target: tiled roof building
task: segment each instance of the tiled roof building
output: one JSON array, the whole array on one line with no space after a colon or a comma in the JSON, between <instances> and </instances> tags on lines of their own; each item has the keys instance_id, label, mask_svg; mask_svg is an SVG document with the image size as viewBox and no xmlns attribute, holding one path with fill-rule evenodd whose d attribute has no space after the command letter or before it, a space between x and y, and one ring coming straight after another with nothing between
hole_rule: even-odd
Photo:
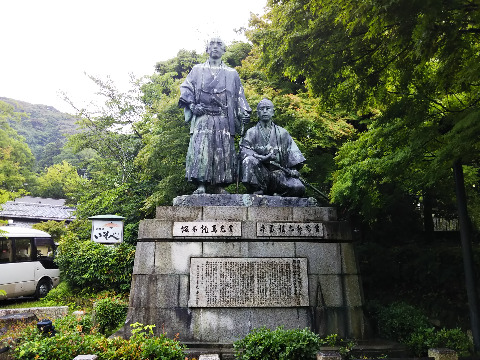
<instances>
[{"instance_id":1,"label":"tiled roof building","mask_svg":"<svg viewBox=\"0 0 480 360\"><path fill-rule=\"evenodd\" d=\"M77 209L65 205L65 199L59 199L43 198L26 196L25 197L19 198L13 201L9 201L0 205L0 219L5 220L13 220L13 225L20 226L31 226L36 223L50 220L71 222L75 217L72 213Z\"/></svg>"}]
</instances>

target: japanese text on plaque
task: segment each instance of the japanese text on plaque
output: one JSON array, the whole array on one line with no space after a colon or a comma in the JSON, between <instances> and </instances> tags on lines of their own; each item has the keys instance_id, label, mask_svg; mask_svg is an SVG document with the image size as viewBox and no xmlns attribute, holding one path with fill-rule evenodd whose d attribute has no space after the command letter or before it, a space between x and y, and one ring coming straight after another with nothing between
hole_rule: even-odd
<instances>
[{"instance_id":1,"label":"japanese text on plaque","mask_svg":"<svg viewBox=\"0 0 480 360\"><path fill-rule=\"evenodd\" d=\"M206 221L204 222L174 222L173 232L173 236L192 237L227 237L231 236L236 237L241 237L241 222L221 221Z\"/></svg>"},{"instance_id":2,"label":"japanese text on plaque","mask_svg":"<svg viewBox=\"0 0 480 360\"><path fill-rule=\"evenodd\" d=\"M192 258L190 270L190 295L189 306L194 307L277 307L308 306L308 290L307 259L301 258Z\"/></svg>"},{"instance_id":3,"label":"japanese text on plaque","mask_svg":"<svg viewBox=\"0 0 480 360\"><path fill-rule=\"evenodd\" d=\"M282 237L315 237L324 238L324 228L322 223L307 223L273 222L266 223L264 222L257 222L257 236Z\"/></svg>"}]
</instances>

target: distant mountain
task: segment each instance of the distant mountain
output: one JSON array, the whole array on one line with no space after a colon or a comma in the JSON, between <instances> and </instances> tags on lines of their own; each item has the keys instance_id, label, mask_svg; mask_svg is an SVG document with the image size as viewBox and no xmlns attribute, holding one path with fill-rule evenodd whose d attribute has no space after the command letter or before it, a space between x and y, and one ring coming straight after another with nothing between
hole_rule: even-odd
<instances>
[{"instance_id":1,"label":"distant mountain","mask_svg":"<svg viewBox=\"0 0 480 360\"><path fill-rule=\"evenodd\" d=\"M23 101L15 100L0 96L0 100L10 104L14 107L16 112L22 112L28 114L19 121L11 120L10 124L18 133L24 137L37 161L38 166L41 168L51 165L53 157L61 153L62 148L66 141L66 136L77 132L76 117L59 111L52 106L31 104Z\"/></svg>"}]
</instances>

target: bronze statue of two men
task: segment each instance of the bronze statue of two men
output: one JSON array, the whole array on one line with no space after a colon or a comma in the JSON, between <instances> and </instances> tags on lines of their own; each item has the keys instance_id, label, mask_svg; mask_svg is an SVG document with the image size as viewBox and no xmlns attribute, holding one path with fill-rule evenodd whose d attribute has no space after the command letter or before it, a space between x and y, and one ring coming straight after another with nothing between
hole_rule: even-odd
<instances>
[{"instance_id":1,"label":"bronze statue of two men","mask_svg":"<svg viewBox=\"0 0 480 360\"><path fill-rule=\"evenodd\" d=\"M225 187L237 181L238 175L249 192L261 195L304 196L305 188L300 180L298 171L305 160L297 146L286 130L272 122L274 107L270 100L264 99L257 106L259 121L256 126L248 130L240 143L240 156L236 154L234 140L235 133L243 136L244 125L250 121L251 109L247 102L239 76L236 70L225 65L221 59L227 48L220 38L212 38L207 45L206 51L210 57L205 63L195 65L181 86L179 105L184 108L185 121L190 123L190 141L186 158L186 180L198 186L193 194L203 194L207 192L207 186L213 187L213 193L226 194Z\"/></svg>"}]
</instances>

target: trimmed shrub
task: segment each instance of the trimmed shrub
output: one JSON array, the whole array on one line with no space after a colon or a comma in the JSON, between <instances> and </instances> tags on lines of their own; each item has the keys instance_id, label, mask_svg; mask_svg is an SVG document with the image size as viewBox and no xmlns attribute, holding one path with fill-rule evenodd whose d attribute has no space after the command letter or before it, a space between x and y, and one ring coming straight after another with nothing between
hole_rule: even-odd
<instances>
[{"instance_id":1,"label":"trimmed shrub","mask_svg":"<svg viewBox=\"0 0 480 360\"><path fill-rule=\"evenodd\" d=\"M92 315L93 323L99 326L99 331L107 336L111 335L118 327L124 323L127 315L128 306L127 302L122 299L118 297L107 297L97 301L94 306L94 310Z\"/></svg>"},{"instance_id":2,"label":"trimmed shrub","mask_svg":"<svg viewBox=\"0 0 480 360\"><path fill-rule=\"evenodd\" d=\"M308 329L296 329L286 330L281 327L273 330L263 327L262 328L253 330L243 339L234 342L235 357L239 360L252 360L256 359L269 360L315 359L318 350L321 344L320 337Z\"/></svg>"},{"instance_id":3,"label":"trimmed shrub","mask_svg":"<svg viewBox=\"0 0 480 360\"><path fill-rule=\"evenodd\" d=\"M405 343L416 330L431 326L426 315L420 310L408 304L401 302L395 302L388 306L379 309L377 314L378 328L379 335L385 338L403 343Z\"/></svg>"}]
</instances>

